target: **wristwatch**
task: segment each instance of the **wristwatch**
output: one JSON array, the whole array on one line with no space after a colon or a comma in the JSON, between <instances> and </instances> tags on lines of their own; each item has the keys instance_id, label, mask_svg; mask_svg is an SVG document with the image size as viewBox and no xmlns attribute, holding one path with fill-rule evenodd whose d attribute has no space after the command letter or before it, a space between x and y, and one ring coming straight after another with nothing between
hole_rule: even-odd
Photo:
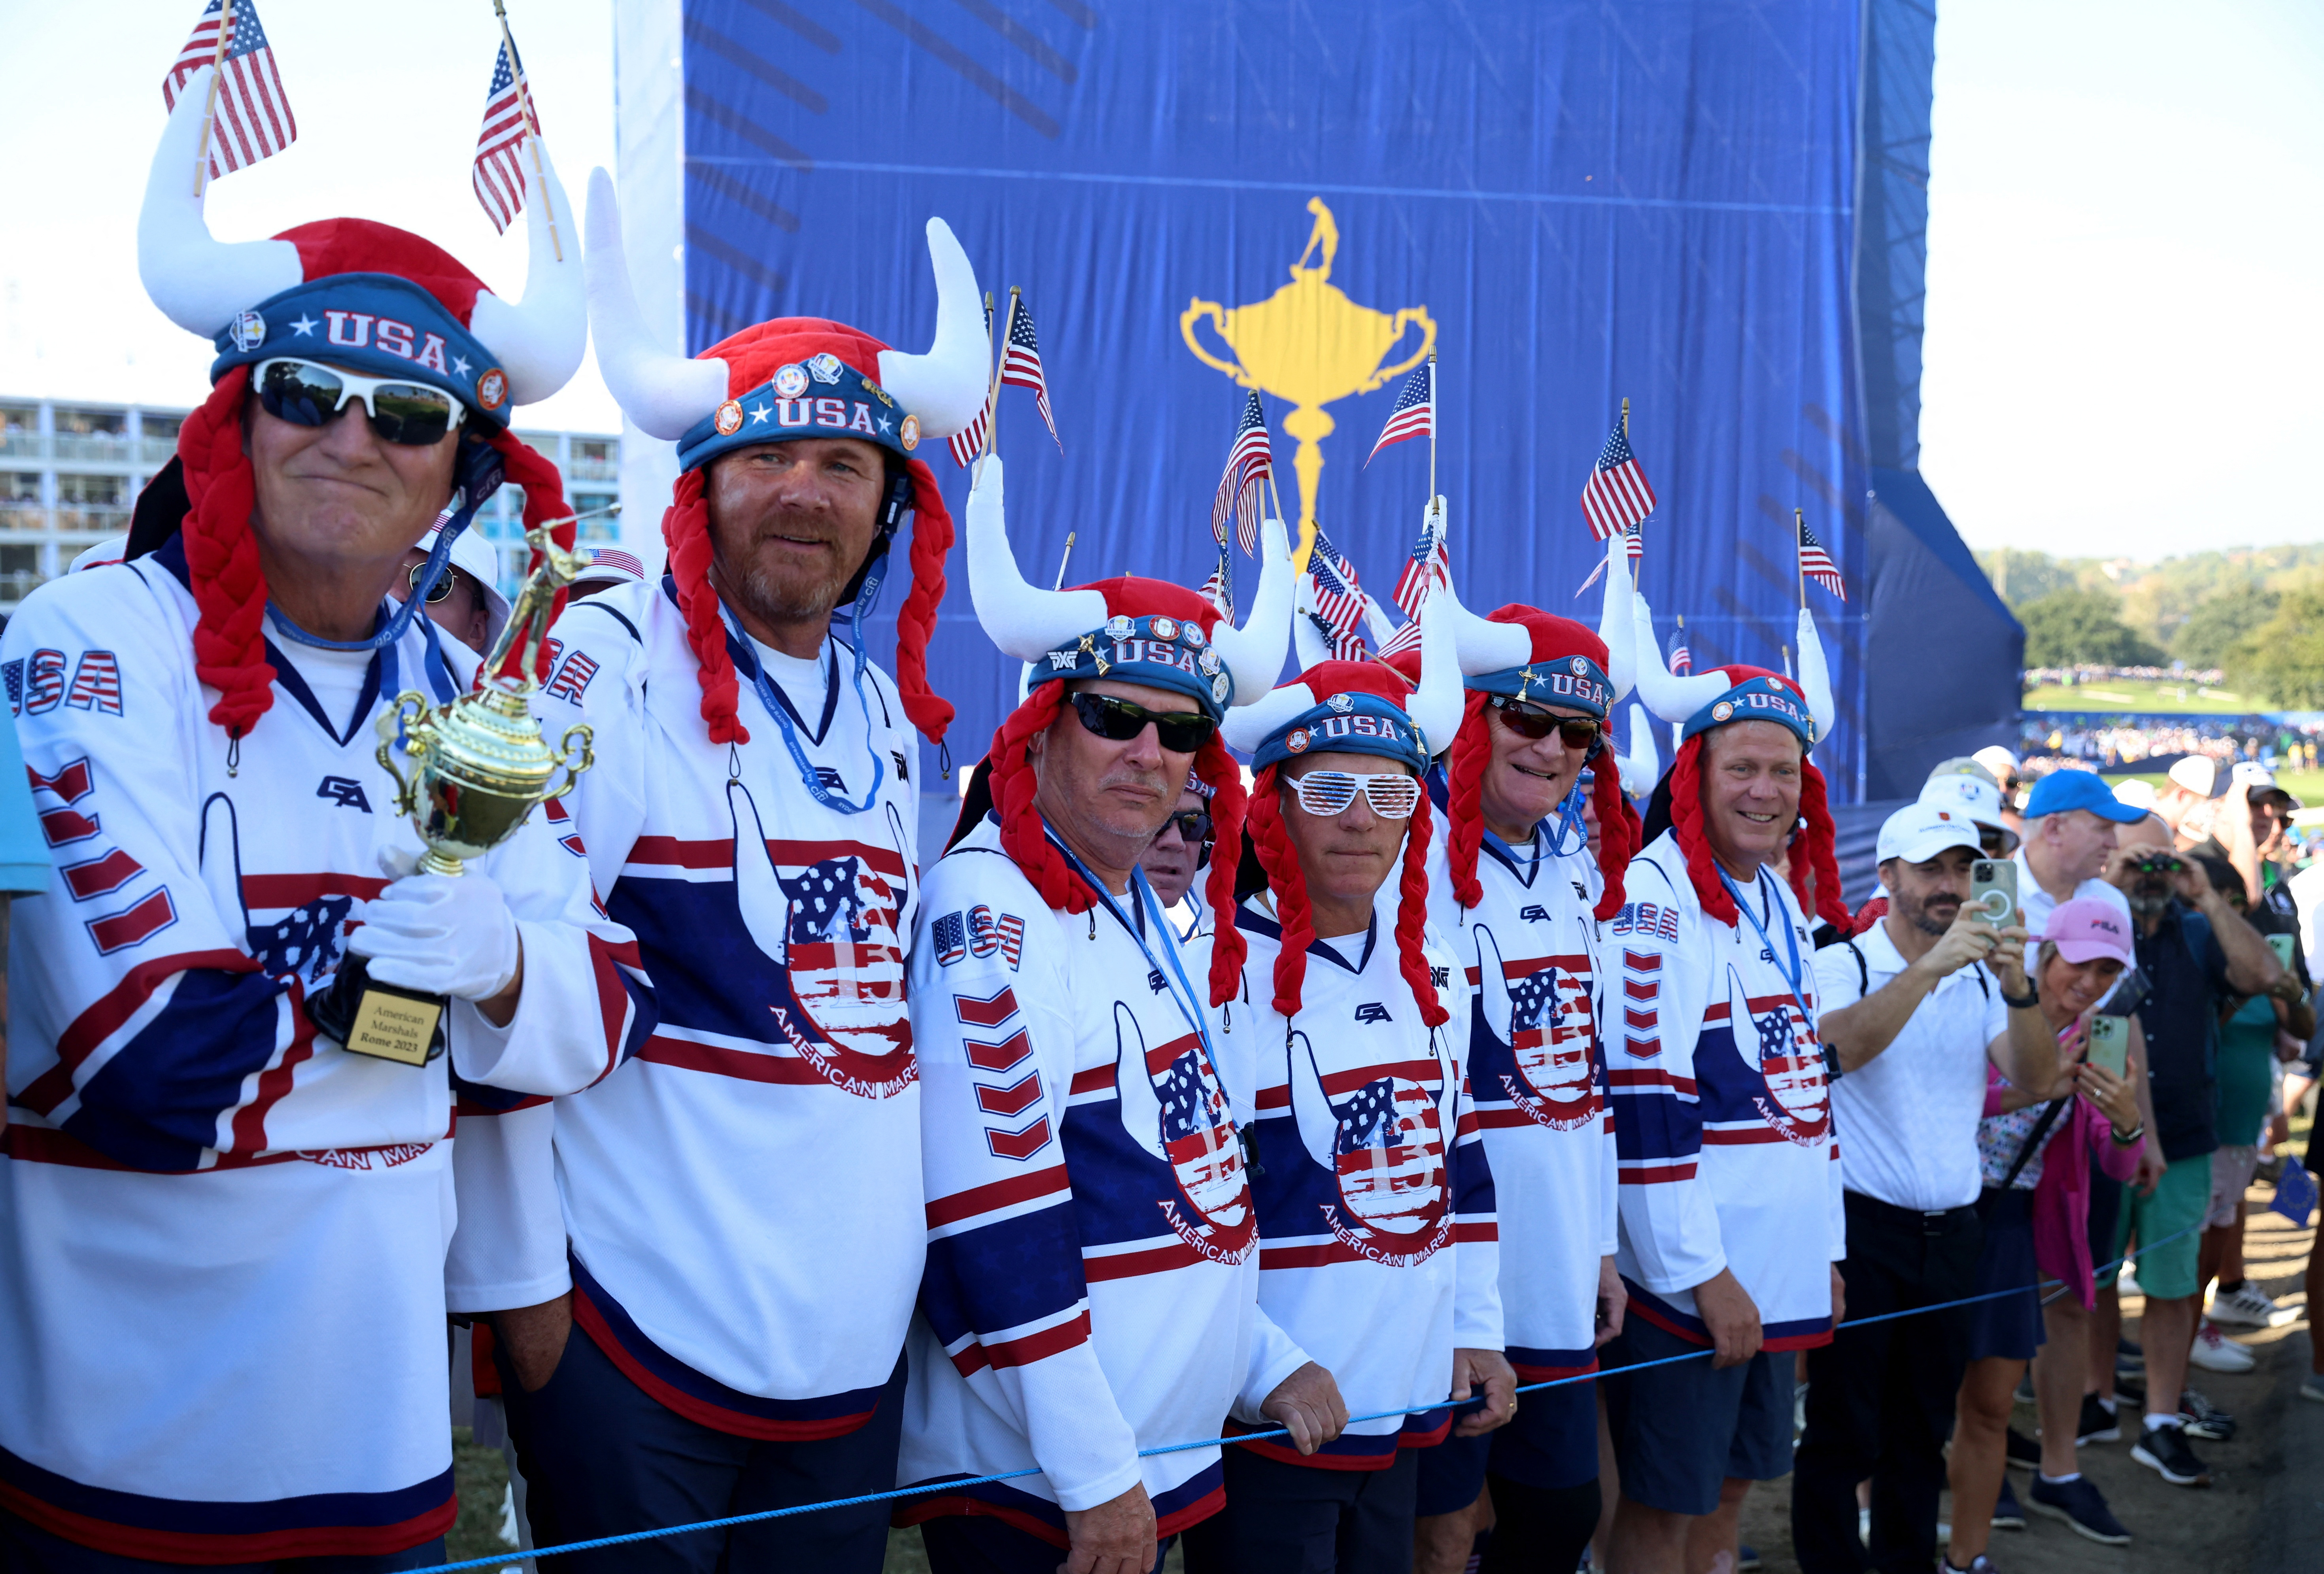
<instances>
[{"instance_id":1,"label":"wristwatch","mask_svg":"<svg viewBox=\"0 0 2324 1574\"><path fill-rule=\"evenodd\" d=\"M2128 1146L2138 1142L2145 1134L2145 1124L2142 1121L2126 1134L2109 1130L2109 1137L2116 1146Z\"/></svg>"},{"instance_id":2,"label":"wristwatch","mask_svg":"<svg viewBox=\"0 0 2324 1574\"><path fill-rule=\"evenodd\" d=\"M2030 973L2027 977L2028 992L2022 997L2010 995L2005 990L2000 991L2000 997L2006 1005L2013 1008L2032 1008L2039 1005L2038 985Z\"/></svg>"}]
</instances>

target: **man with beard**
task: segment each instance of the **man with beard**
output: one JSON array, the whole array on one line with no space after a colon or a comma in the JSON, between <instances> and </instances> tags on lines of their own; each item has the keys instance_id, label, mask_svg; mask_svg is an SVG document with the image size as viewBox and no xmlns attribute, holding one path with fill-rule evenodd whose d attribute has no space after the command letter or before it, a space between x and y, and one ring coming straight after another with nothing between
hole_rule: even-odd
<instances>
[{"instance_id":1,"label":"man with beard","mask_svg":"<svg viewBox=\"0 0 2324 1574\"><path fill-rule=\"evenodd\" d=\"M1985 1105L1988 1058L2015 1087L2046 1087L2056 1079L2057 1050L2024 970L2025 928L1965 909L1972 864L1982 856L1978 824L1964 811L1916 801L1889 816L1876 848L1889 911L1863 934L1817 953L1818 1033L1840 1074L1833 1088L1834 1120L1847 1133L1840 1157L1849 1254L1842 1269L1849 1309L1860 1319L1940 1306L1972 1293L1981 1238L1978 1127ZM1969 1308L1959 1307L1898 1321L1842 1325L1829 1346L1809 1353L1806 1429L1797 1450L1792 1509L1794 1545L1804 1574L1927 1569L1935 1550L1939 1496L1946 1479L1942 1449L1968 1357ZM1857 1534L1857 1482L1873 1481L1869 1554Z\"/></svg>"},{"instance_id":2,"label":"man with beard","mask_svg":"<svg viewBox=\"0 0 2324 1574\"><path fill-rule=\"evenodd\" d=\"M2144 815L2136 841L2128 832L2106 863L2106 879L2126 894L2135 926L2136 964L2151 988L2137 1010L2148 1048L2154 1141L2166 1165L2153 1185L2131 1190L2115 1233L2116 1256L2133 1235L2142 1250L2135 1271L2145 1300L2142 1336L2148 1386L2146 1410L2132 1457L2178 1487L2209 1485L2209 1470L2188 1444L2180 1405L2200 1307L2198 1266L2200 1226L2209 1208L2211 1156L2218 1146L2216 1061L2220 1011L2243 997L2295 989L2263 936L2227 902L2195 862L2152 842L2165 827Z\"/></svg>"},{"instance_id":3,"label":"man with beard","mask_svg":"<svg viewBox=\"0 0 2324 1574\"><path fill-rule=\"evenodd\" d=\"M892 1487L903 1400L905 1334L923 1266L918 1077L905 998L908 942L918 900L913 727L939 739L951 709L926 688L925 648L952 524L917 446L963 428L982 405L988 357L972 271L947 228L927 226L939 299L934 348L916 356L821 318L761 322L686 361L654 349L631 298L610 182L593 178L586 250L595 353L610 390L644 432L678 443L668 577L608 590L569 609L541 704L551 737L576 721L593 726L597 760L561 814L567 848L587 858L606 908L629 915L659 996L659 1030L592 1095L462 1121L462 1219L447 1278L455 1310L493 1313L504 1394L541 1545L872 1493ZM885 1553L886 1506L873 1505L572 1555L576 1569L879 1569ZM915 582L899 616L898 681L870 666L862 626L908 519Z\"/></svg>"}]
</instances>

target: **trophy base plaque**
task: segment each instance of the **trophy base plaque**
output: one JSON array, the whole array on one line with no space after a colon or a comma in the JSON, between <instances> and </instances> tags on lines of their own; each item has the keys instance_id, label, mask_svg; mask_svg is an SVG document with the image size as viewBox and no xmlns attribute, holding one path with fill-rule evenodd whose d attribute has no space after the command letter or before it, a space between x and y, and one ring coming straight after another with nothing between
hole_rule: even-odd
<instances>
[{"instance_id":1,"label":"trophy base plaque","mask_svg":"<svg viewBox=\"0 0 2324 1574\"><path fill-rule=\"evenodd\" d=\"M338 1041L348 1052L415 1066L423 1065L443 1053L447 1043L444 1024L447 1000L371 980L364 958L349 953L329 989L307 1001L307 1015L319 1031Z\"/></svg>"}]
</instances>

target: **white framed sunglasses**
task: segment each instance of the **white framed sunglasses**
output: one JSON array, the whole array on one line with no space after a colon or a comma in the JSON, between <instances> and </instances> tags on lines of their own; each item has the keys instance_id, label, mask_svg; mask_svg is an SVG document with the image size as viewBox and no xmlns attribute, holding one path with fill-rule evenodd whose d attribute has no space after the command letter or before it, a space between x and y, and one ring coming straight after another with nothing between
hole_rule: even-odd
<instances>
[{"instance_id":1,"label":"white framed sunglasses","mask_svg":"<svg viewBox=\"0 0 2324 1574\"><path fill-rule=\"evenodd\" d=\"M404 379L364 376L300 357L275 357L260 362L254 370L260 405L269 415L303 428L320 428L334 420L350 400L362 403L374 432L383 441L411 446L431 446L464 421L467 408L448 391L432 384Z\"/></svg>"},{"instance_id":2,"label":"white framed sunglasses","mask_svg":"<svg viewBox=\"0 0 2324 1574\"><path fill-rule=\"evenodd\" d=\"M1335 770L1315 770L1290 779L1289 784L1302 810L1318 818L1334 818L1350 807L1360 791L1373 813L1383 818L1399 820L1410 817L1416 808L1422 786L1416 778L1402 773L1355 773Z\"/></svg>"}]
</instances>

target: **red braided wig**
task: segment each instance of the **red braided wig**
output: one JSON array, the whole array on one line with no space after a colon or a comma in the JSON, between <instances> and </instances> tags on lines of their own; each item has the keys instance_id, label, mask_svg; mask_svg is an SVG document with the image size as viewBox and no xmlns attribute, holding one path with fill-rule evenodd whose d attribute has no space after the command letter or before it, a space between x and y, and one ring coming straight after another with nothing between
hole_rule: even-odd
<instances>
[{"instance_id":1,"label":"red braided wig","mask_svg":"<svg viewBox=\"0 0 2324 1574\"><path fill-rule=\"evenodd\" d=\"M1802 907L1847 934L1853 920L1842 899L1835 851L1836 831L1829 811L1824 778L1814 765L1803 759L1800 814L1807 824L1790 858L1790 886ZM1720 877L1702 825L1699 763L1706 734L1697 734L1681 745L1672 771L1670 807L1673 833L1685 854L1691 879L1705 914L1731 927L1741 917ZM1808 875L1813 870L1815 907L1809 909Z\"/></svg>"},{"instance_id":2,"label":"red braided wig","mask_svg":"<svg viewBox=\"0 0 2324 1574\"><path fill-rule=\"evenodd\" d=\"M1415 811L1408 822L1402 864L1398 909L1395 928L1401 973L1413 992L1425 1024L1433 1029L1449 1021L1450 1012L1440 1003L1424 947L1428 888L1426 860L1431 830L1431 803L1425 789L1418 793Z\"/></svg>"},{"instance_id":3,"label":"red braided wig","mask_svg":"<svg viewBox=\"0 0 2324 1574\"><path fill-rule=\"evenodd\" d=\"M945 591L945 559L954 539L954 522L932 472L925 462L909 460L905 467L911 479L914 516L909 559L912 584L898 614L897 680L901 705L911 723L931 742L941 744L955 708L932 690L927 675L927 648L936 628L938 610Z\"/></svg>"},{"instance_id":4,"label":"red braided wig","mask_svg":"<svg viewBox=\"0 0 2324 1574\"><path fill-rule=\"evenodd\" d=\"M269 593L250 519L254 504L254 476L243 446L242 412L250 369L238 366L221 378L206 401L180 427L178 447L189 507L180 528L198 617L193 638L198 677L220 694L208 714L235 741L245 735L272 706L274 671L266 657L263 621Z\"/></svg>"},{"instance_id":5,"label":"red braided wig","mask_svg":"<svg viewBox=\"0 0 2324 1574\"><path fill-rule=\"evenodd\" d=\"M1041 684L996 730L988 757L991 767L988 784L1000 823L1001 847L1024 873L1049 908L1079 915L1095 907L1095 895L1048 842L1036 802L1038 781L1027 750L1029 741L1047 729L1063 710L1065 689L1062 678Z\"/></svg>"},{"instance_id":6,"label":"red braided wig","mask_svg":"<svg viewBox=\"0 0 2324 1574\"><path fill-rule=\"evenodd\" d=\"M1241 969L1247 957L1247 943L1235 925L1235 897L1244 824L1249 805L1239 768L1215 730L1194 759L1195 775L1213 790L1210 808L1215 838L1205 892L1213 917L1214 928L1209 981L1212 1006L1224 1006L1237 995Z\"/></svg>"},{"instance_id":7,"label":"red braided wig","mask_svg":"<svg viewBox=\"0 0 2324 1574\"><path fill-rule=\"evenodd\" d=\"M1484 827L1480 808L1482 778L1491 756L1490 722L1486 713L1489 696L1480 690L1466 695L1463 721L1454 738L1448 763L1448 867L1456 902L1464 908L1475 908L1483 897L1476 872ZM1592 913L1600 920L1610 918L1624 902L1626 864L1641 848L1641 824L1620 787L1618 769L1609 750L1594 761L1592 795L1600 826L1600 870L1603 878L1603 892Z\"/></svg>"},{"instance_id":8,"label":"red braided wig","mask_svg":"<svg viewBox=\"0 0 2324 1574\"><path fill-rule=\"evenodd\" d=\"M672 505L664 513L662 529L680 612L686 624L687 641L697 659L697 682L702 692L699 708L713 743L748 743L751 735L738 716L738 677L726 649L726 631L709 577L713 547L705 497L706 475L698 469L681 473L674 486Z\"/></svg>"},{"instance_id":9,"label":"red braided wig","mask_svg":"<svg viewBox=\"0 0 2324 1574\"><path fill-rule=\"evenodd\" d=\"M1803 909L1813 913L1844 933L1849 932L1853 919L1842 898L1842 888L1836 859L1836 829L1828 807L1826 780L1813 763L1803 760L1800 809L1807 828L1794 847L1790 870L1792 887ZM1809 902L1808 875L1811 865L1813 872L1813 907Z\"/></svg>"},{"instance_id":10,"label":"red braided wig","mask_svg":"<svg viewBox=\"0 0 2324 1574\"><path fill-rule=\"evenodd\" d=\"M1642 850L1642 823L1621 785L1618 761L1609 741L1601 750L1593 765L1592 799L1600 824L1600 847L1598 861L1604 888L1592 914L1600 921L1610 918L1625 901L1627 864Z\"/></svg>"},{"instance_id":11,"label":"red braided wig","mask_svg":"<svg viewBox=\"0 0 2324 1574\"><path fill-rule=\"evenodd\" d=\"M1721 879L1702 828L1700 768L1703 734L1687 739L1677 750L1671 776L1670 810L1673 833L1686 860L1691 879L1705 916L1732 928L1741 917Z\"/></svg>"}]
</instances>

